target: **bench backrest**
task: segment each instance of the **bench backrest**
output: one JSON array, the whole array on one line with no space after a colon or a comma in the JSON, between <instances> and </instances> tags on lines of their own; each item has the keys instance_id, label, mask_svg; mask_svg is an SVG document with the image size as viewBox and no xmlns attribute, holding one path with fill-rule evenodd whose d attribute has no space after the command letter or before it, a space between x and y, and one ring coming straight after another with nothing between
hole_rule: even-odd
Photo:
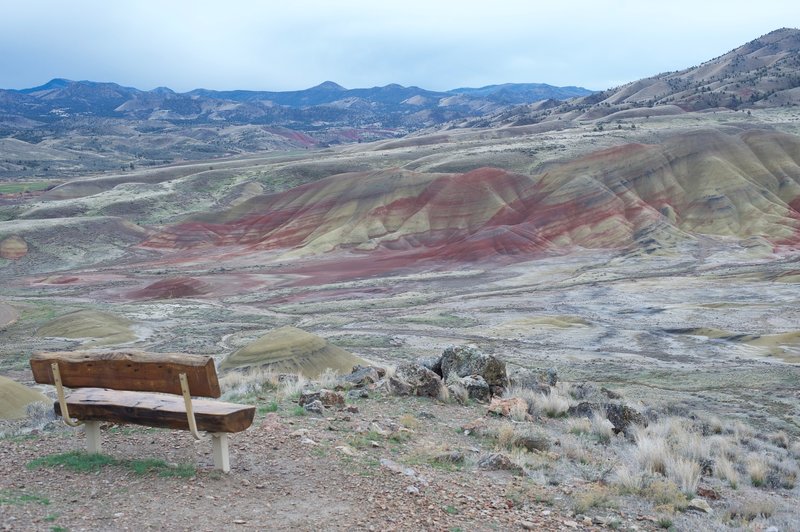
<instances>
[{"instance_id":1,"label":"bench backrest","mask_svg":"<svg viewBox=\"0 0 800 532\"><path fill-rule=\"evenodd\" d=\"M221 394L213 358L208 356L173 353L150 353L139 351L121 351L101 353L82 351L74 352L44 352L33 354L30 363L35 381L44 384L55 384L51 364L57 362L63 386L71 388L93 387L120 390L161 392L181 395L182 391L179 379L181 372L186 374L191 395L218 398Z\"/></svg>"}]
</instances>

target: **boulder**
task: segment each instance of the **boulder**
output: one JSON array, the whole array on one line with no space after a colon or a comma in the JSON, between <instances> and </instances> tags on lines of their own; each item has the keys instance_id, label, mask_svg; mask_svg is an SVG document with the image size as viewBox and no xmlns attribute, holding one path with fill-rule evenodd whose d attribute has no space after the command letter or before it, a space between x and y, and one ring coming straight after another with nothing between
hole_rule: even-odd
<instances>
[{"instance_id":1,"label":"boulder","mask_svg":"<svg viewBox=\"0 0 800 532\"><path fill-rule=\"evenodd\" d=\"M689 511L695 511L704 513L709 514L713 514L713 510L706 500L700 498L693 498L689 503L686 508Z\"/></svg>"},{"instance_id":2,"label":"boulder","mask_svg":"<svg viewBox=\"0 0 800 532\"><path fill-rule=\"evenodd\" d=\"M344 407L345 403L344 396L340 393L329 390L323 389L316 392L303 392L300 397L299 402L300 406L304 406L315 401L320 401L322 405L329 407Z\"/></svg>"},{"instance_id":3,"label":"boulder","mask_svg":"<svg viewBox=\"0 0 800 532\"><path fill-rule=\"evenodd\" d=\"M477 463L478 468L485 470L504 470L511 471L515 473L521 473L522 471L520 467L513 463L509 457L501 453L489 453L480 458Z\"/></svg>"},{"instance_id":4,"label":"boulder","mask_svg":"<svg viewBox=\"0 0 800 532\"><path fill-rule=\"evenodd\" d=\"M466 391L469 399L473 399L477 401L484 402L488 401L491 397L491 391L487 382L479 375L473 375L465 377L455 377L448 379L447 383L448 387L454 384L457 384L463 387Z\"/></svg>"},{"instance_id":5,"label":"boulder","mask_svg":"<svg viewBox=\"0 0 800 532\"><path fill-rule=\"evenodd\" d=\"M380 368L372 366L365 366L357 365L352 368L352 373L339 377L338 381L343 384L355 388L365 387L376 383L381 379Z\"/></svg>"},{"instance_id":6,"label":"boulder","mask_svg":"<svg viewBox=\"0 0 800 532\"><path fill-rule=\"evenodd\" d=\"M324 414L324 407L322 402L318 399L305 403L302 404L305 411L312 413L320 414Z\"/></svg>"},{"instance_id":7,"label":"boulder","mask_svg":"<svg viewBox=\"0 0 800 532\"><path fill-rule=\"evenodd\" d=\"M607 403L605 407L606 416L613 425L613 430L615 434L624 433L627 437L631 425L640 425L646 427L648 423L645 417L636 410L625 405L613 403Z\"/></svg>"},{"instance_id":8,"label":"boulder","mask_svg":"<svg viewBox=\"0 0 800 532\"><path fill-rule=\"evenodd\" d=\"M400 379L394 377L390 377L382 382L382 384L390 394L400 396L408 396L414 394L414 389L412 385Z\"/></svg>"},{"instance_id":9,"label":"boulder","mask_svg":"<svg viewBox=\"0 0 800 532\"><path fill-rule=\"evenodd\" d=\"M575 417L582 417L593 418L596 411L601 411L602 405L595 403L591 403L586 401L582 401L576 405L570 406L567 412L568 416Z\"/></svg>"},{"instance_id":10,"label":"boulder","mask_svg":"<svg viewBox=\"0 0 800 532\"><path fill-rule=\"evenodd\" d=\"M437 356L419 357L416 361L417 364L427 368L439 375L441 377L443 376L442 371L442 355Z\"/></svg>"},{"instance_id":11,"label":"boulder","mask_svg":"<svg viewBox=\"0 0 800 532\"><path fill-rule=\"evenodd\" d=\"M604 404L592 403L585 401L570 407L567 412L569 416L593 418L596 412L604 412L607 418L613 426L613 430L615 434L623 433L628 436L631 425L641 425L646 427L648 423L645 417L633 408L617 403L608 403Z\"/></svg>"},{"instance_id":12,"label":"boulder","mask_svg":"<svg viewBox=\"0 0 800 532\"><path fill-rule=\"evenodd\" d=\"M549 381L546 373L537 370L525 369L517 369L509 375L509 385L516 387L531 390L538 393L549 395L550 391Z\"/></svg>"},{"instance_id":13,"label":"boulder","mask_svg":"<svg viewBox=\"0 0 800 532\"><path fill-rule=\"evenodd\" d=\"M539 451L546 451L550 449L551 445L550 440L543 434L524 434L526 435L521 435L515 438L514 442L514 446L524 448L530 452Z\"/></svg>"},{"instance_id":14,"label":"boulder","mask_svg":"<svg viewBox=\"0 0 800 532\"><path fill-rule=\"evenodd\" d=\"M459 377L466 377L474 375L479 375L487 382L493 394L502 392L508 385L508 378L505 363L494 356L484 354L474 344L464 346L453 346L446 348L442 355L441 366L443 378L447 381L452 375Z\"/></svg>"},{"instance_id":15,"label":"boulder","mask_svg":"<svg viewBox=\"0 0 800 532\"><path fill-rule=\"evenodd\" d=\"M355 389L347 391L347 398L352 399L365 399L369 398L369 394L366 390L358 388L360 389Z\"/></svg>"},{"instance_id":16,"label":"boulder","mask_svg":"<svg viewBox=\"0 0 800 532\"><path fill-rule=\"evenodd\" d=\"M437 398L439 397L442 384L442 380L436 373L429 369L414 363L401 364L397 369L393 378L389 379L390 387L394 388L405 389L401 384L406 384L411 390L407 393L402 393L399 395L412 395Z\"/></svg>"}]
</instances>

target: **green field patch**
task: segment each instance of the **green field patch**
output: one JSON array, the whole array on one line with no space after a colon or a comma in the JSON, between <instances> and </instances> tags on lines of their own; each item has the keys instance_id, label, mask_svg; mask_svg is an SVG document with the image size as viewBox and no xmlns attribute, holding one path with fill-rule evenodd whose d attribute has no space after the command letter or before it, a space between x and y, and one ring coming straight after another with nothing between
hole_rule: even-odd
<instances>
[{"instance_id":1,"label":"green field patch","mask_svg":"<svg viewBox=\"0 0 800 532\"><path fill-rule=\"evenodd\" d=\"M44 181L35 181L31 182L8 182L0 183L0 194L12 194L30 192L45 190L59 183L60 182Z\"/></svg>"}]
</instances>

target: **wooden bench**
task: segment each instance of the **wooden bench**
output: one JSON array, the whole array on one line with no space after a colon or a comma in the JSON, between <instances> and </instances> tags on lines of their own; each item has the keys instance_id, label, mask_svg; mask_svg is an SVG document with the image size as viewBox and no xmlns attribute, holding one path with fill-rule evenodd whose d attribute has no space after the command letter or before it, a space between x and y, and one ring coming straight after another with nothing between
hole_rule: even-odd
<instances>
[{"instance_id":1,"label":"wooden bench","mask_svg":"<svg viewBox=\"0 0 800 532\"><path fill-rule=\"evenodd\" d=\"M100 422L126 423L190 431L196 439L200 439L199 430L211 433L214 467L229 473L228 434L245 430L252 424L256 407L203 399L193 399L192 396L218 398L221 394L213 359L209 356L147 353L136 351L102 353L81 352L44 352L33 355L30 363L36 383L55 385L58 397L53 409L71 426L85 425L88 453L99 453L101 448ZM65 395L64 387L74 389Z\"/></svg>"}]
</instances>

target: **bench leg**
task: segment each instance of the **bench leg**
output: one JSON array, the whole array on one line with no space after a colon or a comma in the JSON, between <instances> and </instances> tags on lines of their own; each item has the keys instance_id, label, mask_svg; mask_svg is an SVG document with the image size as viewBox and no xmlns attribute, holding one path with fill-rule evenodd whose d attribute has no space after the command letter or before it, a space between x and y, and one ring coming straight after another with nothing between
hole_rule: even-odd
<instances>
[{"instance_id":1,"label":"bench leg","mask_svg":"<svg viewBox=\"0 0 800 532\"><path fill-rule=\"evenodd\" d=\"M214 465L215 469L221 470L226 473L230 472L230 466L228 446L228 433L212 433L212 445Z\"/></svg>"},{"instance_id":2,"label":"bench leg","mask_svg":"<svg viewBox=\"0 0 800 532\"><path fill-rule=\"evenodd\" d=\"M96 454L101 452L101 442L100 421L86 421L84 425L85 429L87 453Z\"/></svg>"}]
</instances>

